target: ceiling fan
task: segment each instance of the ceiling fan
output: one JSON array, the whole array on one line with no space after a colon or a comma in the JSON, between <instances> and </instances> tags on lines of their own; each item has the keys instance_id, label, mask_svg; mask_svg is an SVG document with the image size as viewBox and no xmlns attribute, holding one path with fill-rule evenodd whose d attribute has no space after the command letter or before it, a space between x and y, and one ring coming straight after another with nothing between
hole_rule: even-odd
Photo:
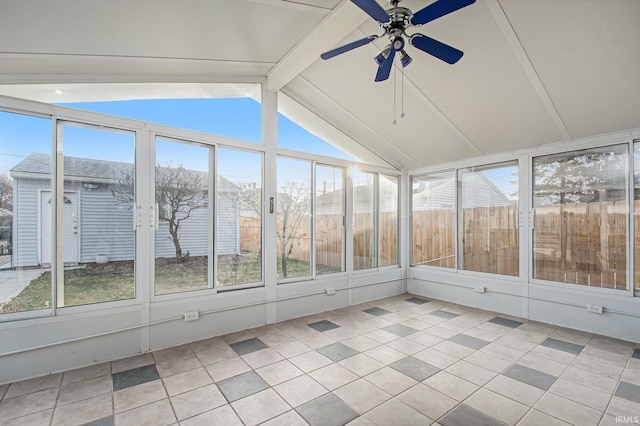
<instances>
[{"instance_id":1,"label":"ceiling fan","mask_svg":"<svg viewBox=\"0 0 640 426\"><path fill-rule=\"evenodd\" d=\"M380 29L385 32L380 35L372 35L321 54L321 58L326 60L372 42L385 35L389 38L389 45L378 55L374 59L379 67L375 78L376 82L388 80L396 53L400 52L400 60L403 67L408 66L413 59L404 50L406 38L410 44L418 49L450 64L454 64L463 56L463 52L448 45L419 33L410 35L405 32L408 28L422 25L465 7L473 4L476 0L438 0L414 14L411 10L398 6L400 0L387 0L392 7L385 11L375 0L350 0L357 6L379 23Z\"/></svg>"}]
</instances>

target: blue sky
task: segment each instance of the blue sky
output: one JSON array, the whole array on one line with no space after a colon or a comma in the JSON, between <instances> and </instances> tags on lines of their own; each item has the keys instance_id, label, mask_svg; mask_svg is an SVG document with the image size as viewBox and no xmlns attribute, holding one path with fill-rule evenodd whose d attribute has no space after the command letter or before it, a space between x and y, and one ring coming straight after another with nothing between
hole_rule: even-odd
<instances>
[{"instance_id":1,"label":"blue sky","mask_svg":"<svg viewBox=\"0 0 640 426\"><path fill-rule=\"evenodd\" d=\"M217 98L213 99L174 99L94 102L61 104L65 106L151 122L259 143L261 142L261 105L251 98ZM8 174L9 169L33 152L51 153L52 134L51 122L47 119L0 112L0 174ZM133 144L130 136L109 132L64 126L65 155L129 162L133 162ZM344 153L304 129L280 114L278 124L280 147L340 158L351 158ZM179 158L172 157L167 149L167 158L157 160L183 164L186 168L190 162L199 163L201 159L190 159L186 152ZM228 172L242 175L249 172L228 167ZM223 173L227 167L221 166L219 172ZM238 161L244 161L240 155ZM96 143L87 144L88 140Z\"/></svg>"}]
</instances>

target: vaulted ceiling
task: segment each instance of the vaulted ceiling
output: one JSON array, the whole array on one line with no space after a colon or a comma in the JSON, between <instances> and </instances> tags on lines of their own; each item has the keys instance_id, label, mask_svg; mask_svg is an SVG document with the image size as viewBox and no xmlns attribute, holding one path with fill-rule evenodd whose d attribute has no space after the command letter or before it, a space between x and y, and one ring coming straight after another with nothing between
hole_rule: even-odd
<instances>
[{"instance_id":1,"label":"vaulted ceiling","mask_svg":"<svg viewBox=\"0 0 640 426\"><path fill-rule=\"evenodd\" d=\"M398 62L388 82L374 83L377 66L372 59L388 44L385 38L324 62L319 53L368 35L380 33L376 23L349 0L114 0L106 1L0 1L0 94L52 101L51 87L81 83L97 92L96 83L148 83L201 84L195 96L206 94L206 84L224 82L242 83L264 81L268 90L283 92L287 102L295 101L345 135L336 143L368 162L378 157L399 168L411 169L481 155L534 147L549 143L640 127L640 0L478 0L475 4L415 29L465 52L463 58L452 66L408 46L407 50L415 61L403 71ZM400 5L417 12L432 0L404 0ZM387 9L386 1L377 1Z\"/></svg>"}]
</instances>

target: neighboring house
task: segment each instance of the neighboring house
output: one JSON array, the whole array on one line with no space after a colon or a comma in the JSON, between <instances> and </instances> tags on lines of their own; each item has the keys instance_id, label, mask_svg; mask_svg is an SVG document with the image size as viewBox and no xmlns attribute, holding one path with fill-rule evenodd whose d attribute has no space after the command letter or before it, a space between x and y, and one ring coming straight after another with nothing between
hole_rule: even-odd
<instances>
[{"instance_id":1,"label":"neighboring house","mask_svg":"<svg viewBox=\"0 0 640 426\"><path fill-rule=\"evenodd\" d=\"M456 179L448 179L444 180L438 180L431 184L428 182L418 181L413 190L413 196L412 207L413 211L451 209L455 209L456 186L457 182ZM467 176L462 191L462 209L481 207L505 207L514 204L506 195L481 173L475 173Z\"/></svg>"},{"instance_id":2,"label":"neighboring house","mask_svg":"<svg viewBox=\"0 0 640 426\"><path fill-rule=\"evenodd\" d=\"M110 261L133 260L135 247L132 206L116 200L110 190L118 178L133 171L133 164L127 163L71 157L64 157L64 263L94 263L98 254L106 254ZM51 246L51 194L50 187L51 167L49 155L36 153L29 156L12 168L10 173L14 181L14 192L13 255L14 267L32 267L51 263L50 250L42 249ZM239 252L239 212L237 200L240 188L221 176L218 183L219 190L218 213L218 254L235 254ZM189 251L191 256L207 255L210 236L201 229L207 229L208 208L201 208L193 211L190 218L180 224L181 245L184 253ZM169 237L167 221L159 221L156 236L155 257L175 258L175 248Z\"/></svg>"}]
</instances>

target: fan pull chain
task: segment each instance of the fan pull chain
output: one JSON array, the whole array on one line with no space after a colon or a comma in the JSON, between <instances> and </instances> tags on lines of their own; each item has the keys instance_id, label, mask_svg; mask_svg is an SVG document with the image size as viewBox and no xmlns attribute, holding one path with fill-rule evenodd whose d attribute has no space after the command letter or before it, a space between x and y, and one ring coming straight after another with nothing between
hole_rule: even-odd
<instances>
[{"instance_id":1,"label":"fan pull chain","mask_svg":"<svg viewBox=\"0 0 640 426\"><path fill-rule=\"evenodd\" d=\"M397 109L396 106L396 101L397 97L396 94L397 88L396 90L397 82L397 77L396 79L397 73L397 69L398 68L394 67L393 86L393 125L397 125L396 114Z\"/></svg>"},{"instance_id":2,"label":"fan pull chain","mask_svg":"<svg viewBox=\"0 0 640 426\"><path fill-rule=\"evenodd\" d=\"M404 66L401 71L401 113L400 117L403 118L405 117L404 108Z\"/></svg>"}]
</instances>

